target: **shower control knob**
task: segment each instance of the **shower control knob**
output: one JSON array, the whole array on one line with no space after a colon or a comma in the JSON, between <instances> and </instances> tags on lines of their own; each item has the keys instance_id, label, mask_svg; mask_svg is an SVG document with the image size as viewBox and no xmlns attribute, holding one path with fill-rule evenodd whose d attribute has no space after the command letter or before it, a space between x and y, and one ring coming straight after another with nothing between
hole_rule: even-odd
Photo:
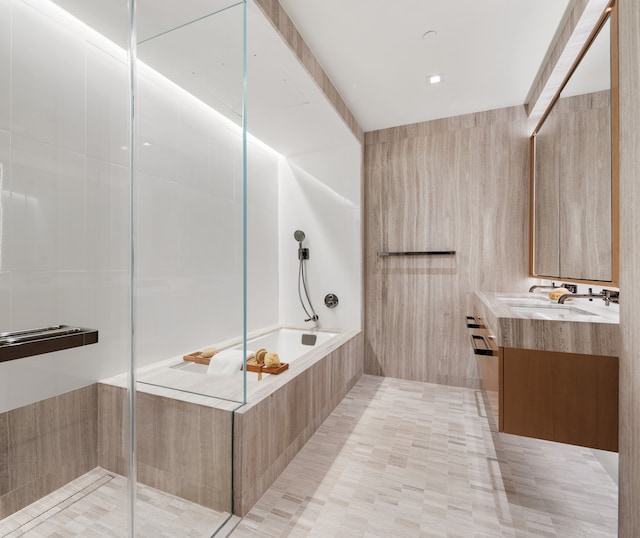
<instances>
[{"instance_id":1,"label":"shower control knob","mask_svg":"<svg viewBox=\"0 0 640 538\"><path fill-rule=\"evenodd\" d=\"M327 294L324 298L324 304L329 308L334 308L338 305L339 301L337 296L334 294L329 293L331 294Z\"/></svg>"}]
</instances>

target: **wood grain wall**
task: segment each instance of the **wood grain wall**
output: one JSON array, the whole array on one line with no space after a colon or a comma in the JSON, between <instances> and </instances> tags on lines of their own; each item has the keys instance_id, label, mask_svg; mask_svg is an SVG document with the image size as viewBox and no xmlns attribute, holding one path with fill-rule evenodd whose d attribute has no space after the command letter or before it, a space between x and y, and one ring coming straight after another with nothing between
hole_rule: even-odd
<instances>
[{"instance_id":1,"label":"wood grain wall","mask_svg":"<svg viewBox=\"0 0 640 538\"><path fill-rule=\"evenodd\" d=\"M94 468L97 464L97 384L88 386L0 414L0 520L34 502Z\"/></svg>"},{"instance_id":2,"label":"wood grain wall","mask_svg":"<svg viewBox=\"0 0 640 538\"><path fill-rule=\"evenodd\" d=\"M514 107L365 133L365 373L468 387L479 387L480 381L463 316L471 313L473 291L526 291L531 282L528 278L528 157L529 147L525 107ZM379 258L377 251L450 250L458 251L455 257L435 257Z\"/></svg>"},{"instance_id":3,"label":"wood grain wall","mask_svg":"<svg viewBox=\"0 0 640 538\"><path fill-rule=\"evenodd\" d=\"M619 538L640 537L640 326L638 319L640 308L640 98L640 64L637 59L640 54L640 3L636 0L619 0L619 44L620 86L620 286L621 293L620 314L621 333L620 382L619 515Z\"/></svg>"}]
</instances>

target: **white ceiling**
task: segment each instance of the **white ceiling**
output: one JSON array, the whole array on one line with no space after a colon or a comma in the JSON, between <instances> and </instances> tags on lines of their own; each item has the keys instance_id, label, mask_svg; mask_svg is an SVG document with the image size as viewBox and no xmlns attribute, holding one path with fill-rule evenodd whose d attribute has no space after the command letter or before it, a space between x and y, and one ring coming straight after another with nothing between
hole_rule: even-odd
<instances>
[{"instance_id":1,"label":"white ceiling","mask_svg":"<svg viewBox=\"0 0 640 538\"><path fill-rule=\"evenodd\" d=\"M570 0L290 0L279 0L365 131L492 109L524 104L534 79ZM235 81L227 88L215 88L216 82L224 79L224 71L234 71L233 80L237 80L240 27L235 23L225 26L219 22L238 17L224 12L198 22L192 22L235 3L231 0L138 0L137 25L140 57L192 93L230 116L239 116L239 94ZM304 152L307 148L295 146L302 138L291 135L292 126L308 120L318 97L304 72L279 40L251 1L248 5L249 87L249 128L254 134L286 155ZM126 41L126 0L55 0L60 5L123 46ZM442 73L443 83L430 87L427 76ZM320 139L323 129L312 128L307 131Z\"/></svg>"},{"instance_id":2,"label":"white ceiling","mask_svg":"<svg viewBox=\"0 0 640 538\"><path fill-rule=\"evenodd\" d=\"M242 2L231 0L190 0L178 3L174 0L137 0L137 53L139 59L236 123L240 123L242 111ZM357 145L357 141L288 47L253 2L247 2L247 115L248 129L251 134L286 157L310 152ZM54 0L58 5L121 46L126 48L128 23L127 0Z\"/></svg>"},{"instance_id":3,"label":"white ceiling","mask_svg":"<svg viewBox=\"0 0 640 538\"><path fill-rule=\"evenodd\" d=\"M279 0L362 127L366 131L491 109L524 104L530 88L570 0ZM443 81L439 86L428 86L426 79L430 74L442 73ZM430 30L437 31L422 38Z\"/></svg>"}]
</instances>

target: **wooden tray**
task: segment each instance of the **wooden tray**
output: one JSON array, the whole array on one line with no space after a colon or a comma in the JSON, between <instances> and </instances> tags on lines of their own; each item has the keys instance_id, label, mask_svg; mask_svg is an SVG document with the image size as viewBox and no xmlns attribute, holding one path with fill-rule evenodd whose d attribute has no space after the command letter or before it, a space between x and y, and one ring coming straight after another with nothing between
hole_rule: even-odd
<instances>
[{"instance_id":1,"label":"wooden tray","mask_svg":"<svg viewBox=\"0 0 640 538\"><path fill-rule=\"evenodd\" d=\"M209 365L212 357L202 357L202 351L197 351L199 352L194 352L183 356L183 360L193 362L198 364Z\"/></svg>"},{"instance_id":2,"label":"wooden tray","mask_svg":"<svg viewBox=\"0 0 640 538\"><path fill-rule=\"evenodd\" d=\"M258 364L254 356L247 360L247 371L252 372L261 373L265 373L277 375L288 369L289 365L288 363L281 363L281 366L276 368L267 368L263 366Z\"/></svg>"}]
</instances>

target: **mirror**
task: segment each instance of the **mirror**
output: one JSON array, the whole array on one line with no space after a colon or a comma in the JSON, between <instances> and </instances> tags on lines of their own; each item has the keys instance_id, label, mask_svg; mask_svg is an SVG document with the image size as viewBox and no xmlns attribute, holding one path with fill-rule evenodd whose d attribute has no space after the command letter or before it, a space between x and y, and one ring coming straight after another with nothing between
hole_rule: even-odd
<instances>
[{"instance_id":1,"label":"mirror","mask_svg":"<svg viewBox=\"0 0 640 538\"><path fill-rule=\"evenodd\" d=\"M578 282L607 283L616 284L618 277L618 212L617 193L618 185L617 152L617 48L615 12L611 11L604 15L533 134L531 143L532 153L532 206L531 210L532 228L531 276L563 279Z\"/></svg>"}]
</instances>

